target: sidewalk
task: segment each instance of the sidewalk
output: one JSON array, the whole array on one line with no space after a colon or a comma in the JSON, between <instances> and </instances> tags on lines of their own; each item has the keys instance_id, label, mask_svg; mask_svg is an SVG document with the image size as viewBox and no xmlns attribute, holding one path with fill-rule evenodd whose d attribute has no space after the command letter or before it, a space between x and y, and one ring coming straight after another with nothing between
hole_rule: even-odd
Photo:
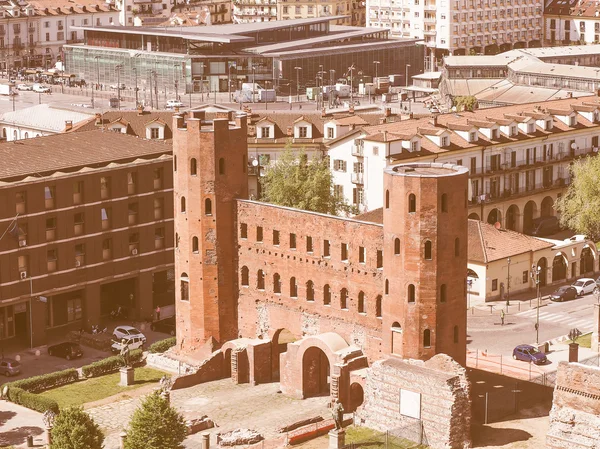
<instances>
[{"instance_id":1,"label":"sidewalk","mask_svg":"<svg viewBox=\"0 0 600 449\"><path fill-rule=\"evenodd\" d=\"M34 436L34 446L44 445L45 440L45 430L42 419L42 414L4 400L0 400L0 447L9 446L11 445L17 448L26 447L27 436Z\"/></svg>"}]
</instances>

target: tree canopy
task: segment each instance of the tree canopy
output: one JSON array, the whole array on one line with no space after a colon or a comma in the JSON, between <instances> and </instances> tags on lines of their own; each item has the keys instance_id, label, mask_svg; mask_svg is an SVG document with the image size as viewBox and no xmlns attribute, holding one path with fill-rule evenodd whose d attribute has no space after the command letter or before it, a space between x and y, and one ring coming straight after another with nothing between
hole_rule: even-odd
<instances>
[{"instance_id":1,"label":"tree canopy","mask_svg":"<svg viewBox=\"0 0 600 449\"><path fill-rule=\"evenodd\" d=\"M459 96L454 98L454 104L458 111L472 111L476 108L477 104L477 98L473 96Z\"/></svg>"},{"instance_id":2,"label":"tree canopy","mask_svg":"<svg viewBox=\"0 0 600 449\"><path fill-rule=\"evenodd\" d=\"M560 215L560 224L580 234L584 234L597 242L600 238L600 157L596 156L575 161L570 168L572 182L569 186L565 195L561 196L556 203L556 208Z\"/></svg>"},{"instance_id":3,"label":"tree canopy","mask_svg":"<svg viewBox=\"0 0 600 449\"><path fill-rule=\"evenodd\" d=\"M297 153L293 151L288 147L272 166L267 167L265 176L261 177L260 182L262 191L261 200L275 204L310 211L335 215L356 213L356 208L347 204L342 197L335 195L333 189L333 177L326 158L315 157L309 160L305 152L301 151Z\"/></svg>"},{"instance_id":4,"label":"tree canopy","mask_svg":"<svg viewBox=\"0 0 600 449\"><path fill-rule=\"evenodd\" d=\"M129 424L127 431L127 436L125 442L125 449L183 449L182 443L185 439L187 435L187 429L184 418L169 404L167 400L160 395L160 391L155 391L144 399L141 405L135 411Z\"/></svg>"},{"instance_id":5,"label":"tree canopy","mask_svg":"<svg viewBox=\"0 0 600 449\"><path fill-rule=\"evenodd\" d=\"M52 440L51 449L102 449L103 446L104 436L99 427L87 413L81 408L68 408L60 411L56 418L51 432L52 436Z\"/></svg>"}]
</instances>

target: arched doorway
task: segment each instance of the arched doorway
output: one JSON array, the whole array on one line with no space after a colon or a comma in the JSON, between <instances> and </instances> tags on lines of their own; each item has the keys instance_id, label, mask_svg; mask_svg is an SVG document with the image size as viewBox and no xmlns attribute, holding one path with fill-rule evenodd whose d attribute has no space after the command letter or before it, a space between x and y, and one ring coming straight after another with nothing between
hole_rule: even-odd
<instances>
[{"instance_id":1,"label":"arched doorway","mask_svg":"<svg viewBox=\"0 0 600 449\"><path fill-rule=\"evenodd\" d=\"M592 252L588 245L582 249L580 257L580 274L582 275L586 273L594 271L594 257Z\"/></svg>"},{"instance_id":2,"label":"arched doorway","mask_svg":"<svg viewBox=\"0 0 600 449\"><path fill-rule=\"evenodd\" d=\"M292 333L288 330L284 328L276 331L272 339L272 377L273 381L278 381L280 378L280 355L287 351L287 347L289 343L296 341L296 339Z\"/></svg>"},{"instance_id":3,"label":"arched doorway","mask_svg":"<svg viewBox=\"0 0 600 449\"><path fill-rule=\"evenodd\" d=\"M401 325L397 322L393 322L391 329L391 340L392 351L391 349L392 354L402 355L402 330Z\"/></svg>"},{"instance_id":4,"label":"arched doorway","mask_svg":"<svg viewBox=\"0 0 600 449\"><path fill-rule=\"evenodd\" d=\"M541 217L550 217L554 215L554 201L551 196L546 196L543 200L541 204Z\"/></svg>"},{"instance_id":5,"label":"arched doorway","mask_svg":"<svg viewBox=\"0 0 600 449\"><path fill-rule=\"evenodd\" d=\"M523 233L529 233L531 230L534 218L537 213L537 206L534 201L530 201L525 204L523 215Z\"/></svg>"},{"instance_id":6,"label":"arched doorway","mask_svg":"<svg viewBox=\"0 0 600 449\"><path fill-rule=\"evenodd\" d=\"M359 383L355 382L350 385L350 406L348 412L354 412L363 403L364 399L364 394L363 387Z\"/></svg>"},{"instance_id":7,"label":"arched doorway","mask_svg":"<svg viewBox=\"0 0 600 449\"><path fill-rule=\"evenodd\" d=\"M231 349L227 349L224 354L223 369L223 377L226 378L231 378L231 354L232 350Z\"/></svg>"},{"instance_id":8,"label":"arched doorway","mask_svg":"<svg viewBox=\"0 0 600 449\"><path fill-rule=\"evenodd\" d=\"M488 214L487 222L488 224L492 224L492 225L498 222L502 223L501 222L501 213L499 209L495 208Z\"/></svg>"},{"instance_id":9,"label":"arched doorway","mask_svg":"<svg viewBox=\"0 0 600 449\"><path fill-rule=\"evenodd\" d=\"M562 253L558 253L554 258L553 262L552 273L552 283L560 280L566 280L567 274L567 266L564 255Z\"/></svg>"},{"instance_id":10,"label":"arched doorway","mask_svg":"<svg viewBox=\"0 0 600 449\"><path fill-rule=\"evenodd\" d=\"M468 218L471 219L476 220L480 220L480 218L478 214L476 213L472 213L470 214L469 214Z\"/></svg>"},{"instance_id":11,"label":"arched doorway","mask_svg":"<svg viewBox=\"0 0 600 449\"><path fill-rule=\"evenodd\" d=\"M541 258L538 262L537 266L540 267L540 276L539 274L540 287L543 287L547 285L547 270L548 266L546 258Z\"/></svg>"},{"instance_id":12,"label":"arched doorway","mask_svg":"<svg viewBox=\"0 0 600 449\"><path fill-rule=\"evenodd\" d=\"M329 378L330 376L330 366L329 361L325 353L318 347L312 346L306 350L303 356L302 368L303 372L303 389L305 398L319 396L330 395L330 390Z\"/></svg>"},{"instance_id":13,"label":"arched doorway","mask_svg":"<svg viewBox=\"0 0 600 449\"><path fill-rule=\"evenodd\" d=\"M518 222L519 210L517 206L515 205L511 205L508 209L506 213L506 221L505 225L506 229L512 230L515 231L517 230Z\"/></svg>"}]
</instances>

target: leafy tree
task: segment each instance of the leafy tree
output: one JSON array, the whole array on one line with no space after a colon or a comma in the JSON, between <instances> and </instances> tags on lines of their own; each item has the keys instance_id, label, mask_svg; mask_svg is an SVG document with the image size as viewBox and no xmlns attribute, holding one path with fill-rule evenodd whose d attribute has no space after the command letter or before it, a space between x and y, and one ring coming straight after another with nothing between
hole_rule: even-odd
<instances>
[{"instance_id":1,"label":"leafy tree","mask_svg":"<svg viewBox=\"0 0 600 449\"><path fill-rule=\"evenodd\" d=\"M454 105L458 111L473 111L477 105L477 101L476 97L472 96L459 96L454 98Z\"/></svg>"},{"instance_id":2,"label":"leafy tree","mask_svg":"<svg viewBox=\"0 0 600 449\"><path fill-rule=\"evenodd\" d=\"M600 156L576 160L570 168L572 182L569 186L565 195L561 196L556 203L556 208L560 215L560 224L573 230L579 234L583 234L597 242L600 238Z\"/></svg>"},{"instance_id":3,"label":"leafy tree","mask_svg":"<svg viewBox=\"0 0 600 449\"><path fill-rule=\"evenodd\" d=\"M169 404L166 399L161 396L159 390L146 397L139 408L135 411L130 422L125 443L125 449L183 449L182 443L185 439L187 434L187 429L184 418L173 408Z\"/></svg>"},{"instance_id":4,"label":"leafy tree","mask_svg":"<svg viewBox=\"0 0 600 449\"><path fill-rule=\"evenodd\" d=\"M333 191L333 177L326 159L317 157L309 160L304 151L295 152L288 146L282 155L278 158L277 163L267 168L265 176L261 177L260 182L262 190L262 200L275 204L310 211L335 215L357 213L356 208L345 203L344 199L335 195Z\"/></svg>"},{"instance_id":5,"label":"leafy tree","mask_svg":"<svg viewBox=\"0 0 600 449\"><path fill-rule=\"evenodd\" d=\"M56 418L51 432L52 438L51 449L102 449L103 446L104 436L99 427L87 413L81 408L68 408L60 411Z\"/></svg>"}]
</instances>

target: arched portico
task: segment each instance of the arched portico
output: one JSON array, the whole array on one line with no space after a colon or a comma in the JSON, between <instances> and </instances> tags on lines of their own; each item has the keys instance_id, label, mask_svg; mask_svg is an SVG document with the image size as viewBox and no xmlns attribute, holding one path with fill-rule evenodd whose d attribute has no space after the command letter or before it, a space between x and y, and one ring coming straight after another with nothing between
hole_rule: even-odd
<instances>
[{"instance_id":1,"label":"arched portico","mask_svg":"<svg viewBox=\"0 0 600 449\"><path fill-rule=\"evenodd\" d=\"M523 213L523 232L526 233L530 232L532 227L533 221L537 216L537 204L533 201L528 201L525 205Z\"/></svg>"},{"instance_id":2,"label":"arched portico","mask_svg":"<svg viewBox=\"0 0 600 449\"><path fill-rule=\"evenodd\" d=\"M510 230L517 231L519 230L519 207L513 204L508 209L506 213L505 227Z\"/></svg>"},{"instance_id":3,"label":"arched portico","mask_svg":"<svg viewBox=\"0 0 600 449\"><path fill-rule=\"evenodd\" d=\"M554 215L554 201L552 197L548 196L542 200L541 207L541 217L550 217Z\"/></svg>"},{"instance_id":4,"label":"arched portico","mask_svg":"<svg viewBox=\"0 0 600 449\"><path fill-rule=\"evenodd\" d=\"M565 254L560 252L555 255L553 260L552 271L552 282L555 282L567 279L567 269L568 265L567 258Z\"/></svg>"},{"instance_id":5,"label":"arched portico","mask_svg":"<svg viewBox=\"0 0 600 449\"><path fill-rule=\"evenodd\" d=\"M476 213L470 213L468 217L469 219L480 220L480 218L478 214Z\"/></svg>"},{"instance_id":6,"label":"arched portico","mask_svg":"<svg viewBox=\"0 0 600 449\"><path fill-rule=\"evenodd\" d=\"M496 208L494 208L489 212L487 220L487 223L493 225L498 222L501 223L502 221L502 215L500 210Z\"/></svg>"}]
</instances>

